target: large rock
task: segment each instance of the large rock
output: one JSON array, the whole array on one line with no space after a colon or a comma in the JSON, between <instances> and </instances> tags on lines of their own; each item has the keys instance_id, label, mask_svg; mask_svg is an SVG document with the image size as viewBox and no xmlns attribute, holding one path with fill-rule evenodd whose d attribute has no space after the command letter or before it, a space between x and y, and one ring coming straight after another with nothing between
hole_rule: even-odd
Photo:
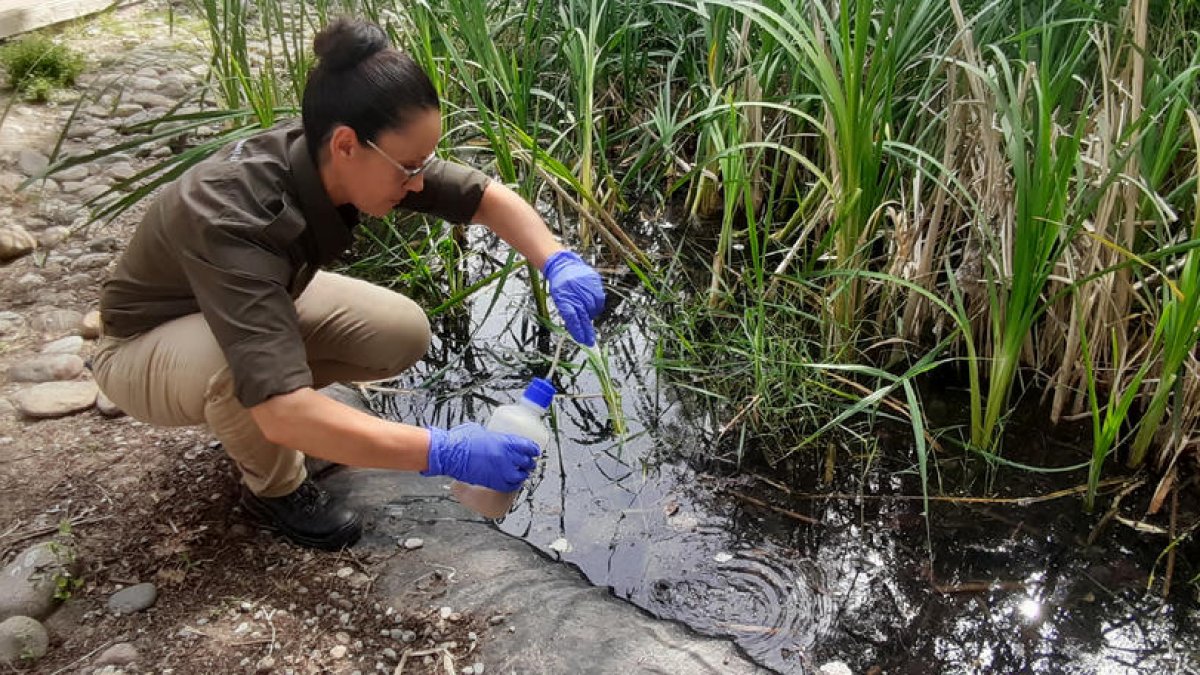
<instances>
[{"instance_id":1,"label":"large rock","mask_svg":"<svg viewBox=\"0 0 1200 675\"><path fill-rule=\"evenodd\" d=\"M0 663L15 665L30 664L45 656L49 647L49 637L47 631L38 621L26 616L15 616L0 622Z\"/></svg>"},{"instance_id":2,"label":"large rock","mask_svg":"<svg viewBox=\"0 0 1200 675\"><path fill-rule=\"evenodd\" d=\"M34 418L47 418L63 416L91 408L95 404L99 391L94 381L77 381L75 382L54 382L38 384L17 393L14 401L19 411L26 416Z\"/></svg>"},{"instance_id":3,"label":"large rock","mask_svg":"<svg viewBox=\"0 0 1200 675\"><path fill-rule=\"evenodd\" d=\"M69 380L76 378L82 373L84 366L82 358L76 354L64 353L51 353L19 361L8 369L8 380L16 382L32 382L36 383Z\"/></svg>"},{"instance_id":4,"label":"large rock","mask_svg":"<svg viewBox=\"0 0 1200 675\"><path fill-rule=\"evenodd\" d=\"M59 581L74 575L78 567L73 549L70 544L61 542L44 542L29 548L16 557L0 574L0 620L15 616L24 616L43 619L52 612L58 601L55 597Z\"/></svg>"},{"instance_id":5,"label":"large rock","mask_svg":"<svg viewBox=\"0 0 1200 675\"><path fill-rule=\"evenodd\" d=\"M26 255L34 250L37 245L37 240L24 228L18 225L11 225L0 229L0 261L12 260Z\"/></svg>"}]
</instances>

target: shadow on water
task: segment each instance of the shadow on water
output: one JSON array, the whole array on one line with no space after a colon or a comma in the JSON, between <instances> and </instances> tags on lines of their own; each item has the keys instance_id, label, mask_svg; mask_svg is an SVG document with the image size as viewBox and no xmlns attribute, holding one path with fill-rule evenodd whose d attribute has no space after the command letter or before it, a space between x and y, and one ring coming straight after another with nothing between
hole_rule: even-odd
<instances>
[{"instance_id":1,"label":"shadow on water","mask_svg":"<svg viewBox=\"0 0 1200 675\"><path fill-rule=\"evenodd\" d=\"M615 439L595 373L581 367L582 355L567 349L555 378L560 393L553 408L554 437L537 474L499 528L580 569L592 582L660 617L680 620L703 634L733 637L757 662L783 673L805 673L831 661L843 661L855 672L922 673L1200 673L1200 610L1186 581L1197 570L1177 567L1174 601L1166 603L1144 591L1168 540L1114 524L1090 547L1086 540L1097 518L1085 514L1077 494L1030 504L944 501L931 504L928 538L921 500L894 497L920 494L909 447L881 448L871 469L839 486L793 485L790 492L753 473L725 479L694 470L712 438L713 418L658 381L652 365L654 343L647 321L649 299L631 288L616 288L600 327L615 381L621 389L628 434ZM475 297L470 316L443 321L426 362L376 395L371 404L384 415L411 423L448 425L486 418L492 407L515 400L530 377L547 373L554 341L535 320L525 282L514 278ZM1085 482L1084 474L1036 474L1004 472L995 483L1000 498L1044 495ZM1037 429L1018 429L1027 461L1062 465ZM950 463L938 474L947 492L973 479ZM481 274L503 261L483 258Z\"/></svg>"}]
</instances>

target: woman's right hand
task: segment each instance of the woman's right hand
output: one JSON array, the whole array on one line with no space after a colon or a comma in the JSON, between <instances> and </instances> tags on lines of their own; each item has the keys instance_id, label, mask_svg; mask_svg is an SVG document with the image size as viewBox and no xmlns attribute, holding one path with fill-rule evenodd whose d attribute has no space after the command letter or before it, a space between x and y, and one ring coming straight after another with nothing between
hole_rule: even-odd
<instances>
[{"instance_id":1,"label":"woman's right hand","mask_svg":"<svg viewBox=\"0 0 1200 675\"><path fill-rule=\"evenodd\" d=\"M512 492L518 490L536 465L535 459L541 452L533 441L520 436L489 431L477 423L466 423L447 430L429 426L430 440L427 469L421 472L425 476L446 475L465 483L473 484L504 492Z\"/></svg>"}]
</instances>

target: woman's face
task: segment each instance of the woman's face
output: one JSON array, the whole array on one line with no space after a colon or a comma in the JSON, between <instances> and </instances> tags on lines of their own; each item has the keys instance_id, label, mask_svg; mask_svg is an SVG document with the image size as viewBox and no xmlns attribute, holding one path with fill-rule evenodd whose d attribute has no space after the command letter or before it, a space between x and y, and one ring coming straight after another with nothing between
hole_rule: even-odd
<instances>
[{"instance_id":1,"label":"woman's face","mask_svg":"<svg viewBox=\"0 0 1200 675\"><path fill-rule=\"evenodd\" d=\"M389 214L410 192L420 192L424 186L423 172L437 145L441 135L441 117L438 109L427 109L417 113L402 129L382 131L373 142L360 139L347 126L336 129L332 143L333 165L339 189L335 201L353 204L360 212L379 217Z\"/></svg>"}]
</instances>

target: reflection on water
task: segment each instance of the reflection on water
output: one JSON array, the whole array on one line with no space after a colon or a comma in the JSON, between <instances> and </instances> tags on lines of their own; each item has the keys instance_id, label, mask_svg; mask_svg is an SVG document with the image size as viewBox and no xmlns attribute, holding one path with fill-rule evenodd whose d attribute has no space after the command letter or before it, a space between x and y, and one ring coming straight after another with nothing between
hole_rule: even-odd
<instances>
[{"instance_id":1,"label":"reflection on water","mask_svg":"<svg viewBox=\"0 0 1200 675\"><path fill-rule=\"evenodd\" d=\"M599 330L621 392L629 434L615 440L595 375L579 366L582 356L567 349L555 379L561 393L553 407L554 437L539 470L500 529L578 567L593 582L661 617L680 620L701 633L733 637L756 661L784 673L805 673L836 659L860 673L877 666L890 673L1141 673L1200 672L1199 610L1193 601L1169 605L1145 595L1146 573L1165 544L1112 527L1094 547L1084 542L1090 527L1077 498L1014 509L942 503L932 505L928 540L920 500L834 498L796 500L754 480L724 480L696 473L685 460L702 452L712 425L706 416L691 410L655 378L643 296L616 292ZM525 285L513 279L499 293L478 296L469 319L445 323L426 363L394 385L408 393L382 395L373 403L387 415L413 423L446 425L485 419L492 407L515 400L530 377L545 374L553 348L551 336L533 321ZM919 493L902 450L896 464L879 463L861 484L842 487L882 495ZM1013 489L1041 495L1070 484L1039 478ZM747 501L745 496L818 519L813 526Z\"/></svg>"}]
</instances>

